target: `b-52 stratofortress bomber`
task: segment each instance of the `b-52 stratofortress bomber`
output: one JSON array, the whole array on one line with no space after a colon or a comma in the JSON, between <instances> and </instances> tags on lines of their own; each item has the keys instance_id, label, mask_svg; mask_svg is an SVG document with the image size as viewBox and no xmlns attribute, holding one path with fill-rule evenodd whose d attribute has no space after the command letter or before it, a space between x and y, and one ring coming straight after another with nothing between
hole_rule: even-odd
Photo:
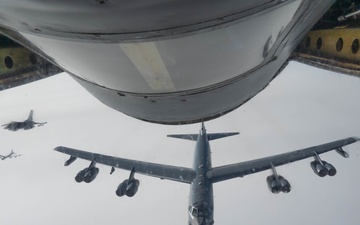
<instances>
[{"instance_id":1,"label":"b-52 stratofortress bomber","mask_svg":"<svg viewBox=\"0 0 360 225\"><path fill-rule=\"evenodd\" d=\"M235 178L240 177L271 169L273 174L266 179L269 188L272 193L277 193L282 192L287 193L291 191L291 185L285 178L277 174L275 167L301 160L310 157L314 157L314 161L310 163L312 169L318 176L323 177L328 175L333 176L337 173L334 166L320 158L320 154L334 150L346 159L350 155L341 148L360 140L358 137L350 137L308 148L244 162L216 167L212 167L209 141L240 134L236 132L228 133L207 133L204 124L202 124L199 134L191 134L167 135L170 137L196 141L193 164L193 169L187 168L139 161L115 157L83 151L61 146L55 148L55 150L72 156L65 162L65 166L69 165L79 158L91 161L90 165L78 173L75 178L78 183L83 182L90 183L95 179L99 172L99 168L95 167L97 162L111 167L111 173L117 168L131 171L129 178L120 183L116 190L116 195L120 197L123 196L133 197L136 193L140 184L139 180L135 178L135 173L190 184L190 190L188 210L189 218L188 225L210 225L214 224L214 219L213 184L219 182Z\"/></svg>"},{"instance_id":2,"label":"b-52 stratofortress bomber","mask_svg":"<svg viewBox=\"0 0 360 225\"><path fill-rule=\"evenodd\" d=\"M21 156L21 154L19 154L15 153L12 149L11 152L7 155L0 155L0 159L2 160L14 158Z\"/></svg>"}]
</instances>

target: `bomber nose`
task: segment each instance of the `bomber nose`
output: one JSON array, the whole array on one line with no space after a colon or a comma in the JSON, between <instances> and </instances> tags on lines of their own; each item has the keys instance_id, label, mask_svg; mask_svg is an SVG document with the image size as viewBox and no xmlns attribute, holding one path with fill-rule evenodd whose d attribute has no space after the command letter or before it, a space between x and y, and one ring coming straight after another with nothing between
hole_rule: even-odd
<instances>
[{"instance_id":1,"label":"bomber nose","mask_svg":"<svg viewBox=\"0 0 360 225\"><path fill-rule=\"evenodd\" d=\"M205 225L204 219L202 217L198 217L196 220L197 225Z\"/></svg>"}]
</instances>

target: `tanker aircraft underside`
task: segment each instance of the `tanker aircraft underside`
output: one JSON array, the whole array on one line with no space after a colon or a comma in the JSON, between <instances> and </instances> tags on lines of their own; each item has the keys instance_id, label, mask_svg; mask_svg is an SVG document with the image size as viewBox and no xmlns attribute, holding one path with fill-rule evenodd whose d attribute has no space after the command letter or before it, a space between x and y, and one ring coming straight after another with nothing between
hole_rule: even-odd
<instances>
[{"instance_id":1,"label":"tanker aircraft underside","mask_svg":"<svg viewBox=\"0 0 360 225\"><path fill-rule=\"evenodd\" d=\"M225 0L198 0L194 1L184 0L139 0L135 2L130 1L84 0L71 1L55 0L48 2L33 0L22 1L2 0L0 11L0 33L30 49L31 55L26 50L20 60L16 60L17 51L4 50L0 55L4 57L4 63L0 65L6 73L0 76L0 85L6 88L15 86L18 81L34 73L27 73L28 68L18 69L18 61L34 66L39 71L49 71L49 76L58 71L65 71L101 102L114 109L132 117L145 121L163 124L188 124L210 120L221 116L241 106L265 88L286 66L292 53L300 44L308 32L336 0ZM42 57L61 69L55 69L40 62ZM310 41L309 47L314 46L314 41Z\"/></svg>"}]
</instances>

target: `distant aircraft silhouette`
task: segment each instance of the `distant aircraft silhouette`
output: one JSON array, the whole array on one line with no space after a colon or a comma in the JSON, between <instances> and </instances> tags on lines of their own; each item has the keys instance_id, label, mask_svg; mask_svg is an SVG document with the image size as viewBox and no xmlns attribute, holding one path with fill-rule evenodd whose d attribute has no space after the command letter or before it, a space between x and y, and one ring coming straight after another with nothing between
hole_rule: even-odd
<instances>
[{"instance_id":1,"label":"distant aircraft silhouette","mask_svg":"<svg viewBox=\"0 0 360 225\"><path fill-rule=\"evenodd\" d=\"M20 129L28 130L34 128L35 125L40 126L41 126L47 123L48 122L41 122L43 123L35 122L33 120L33 110L31 110L27 120L24 121L22 122L13 121L9 123L1 125L4 127L4 128L12 131L16 131Z\"/></svg>"},{"instance_id":2,"label":"distant aircraft silhouette","mask_svg":"<svg viewBox=\"0 0 360 225\"><path fill-rule=\"evenodd\" d=\"M21 154L16 154L12 149L11 152L7 155L6 156L0 155L0 159L3 160L7 159L7 158L11 159L9 158L15 158L21 156Z\"/></svg>"}]
</instances>

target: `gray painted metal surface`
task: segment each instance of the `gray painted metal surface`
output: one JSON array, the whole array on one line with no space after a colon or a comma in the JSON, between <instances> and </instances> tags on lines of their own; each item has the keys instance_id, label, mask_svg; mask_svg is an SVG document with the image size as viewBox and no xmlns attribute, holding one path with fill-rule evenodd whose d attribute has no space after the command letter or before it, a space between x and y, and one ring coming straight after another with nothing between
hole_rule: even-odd
<instances>
[{"instance_id":1,"label":"gray painted metal surface","mask_svg":"<svg viewBox=\"0 0 360 225\"><path fill-rule=\"evenodd\" d=\"M75 2L70 0L55 0L50 2L42 0L31 0L18 2L3 0L6 4L2 4L0 11L0 23L7 27L11 27L17 30L28 33L35 33L39 35L67 39L88 40L93 41L108 42L166 37L170 35L182 34L202 30L228 23L234 20L248 16L265 9L279 5L286 4L286 1L261 0L246 1L230 0L219 1L215 0L198 0L194 1L186 0L151 0L153 1L142 0L131 2L124 0L115 1L101 0L79 0Z\"/></svg>"},{"instance_id":2,"label":"gray painted metal surface","mask_svg":"<svg viewBox=\"0 0 360 225\"><path fill-rule=\"evenodd\" d=\"M274 173L273 177L287 185L285 193L289 192L291 189L289 182L282 177L276 174L275 167L314 156L319 157L318 155L335 149L342 157L348 157L348 154L342 150L342 147L360 140L358 137L351 137L312 147L282 154L230 165L212 168L211 159L211 153L209 141L216 139L239 134L234 132L230 133L219 133L207 134L203 123L199 134L191 134L169 135L169 137L179 138L196 142L192 169L132 160L98 154L60 146L54 150L76 157L91 161L91 164L98 163L131 171L130 177L134 177L134 173L138 173L149 176L181 182L190 183L190 189L188 210L189 216L189 225L210 225L214 224L214 217L213 183L235 178L271 169ZM127 179L118 186L123 186L125 190ZM137 183L136 190L129 195L130 198L136 193L138 185ZM123 196L124 193L118 194L119 187L117 191L118 196ZM336 171L334 167L331 166L335 173L330 175L335 175ZM319 161L328 164L325 161Z\"/></svg>"},{"instance_id":3,"label":"gray painted metal surface","mask_svg":"<svg viewBox=\"0 0 360 225\"><path fill-rule=\"evenodd\" d=\"M343 146L348 145L355 142L359 140L359 139L355 137L351 137L332 142L308 148L285 153L268 157L245 162L239 163L218 167L212 169L207 171L206 175L213 183L218 182L225 180L243 176L266 170L271 168L271 165L278 166L293 162L314 156L316 151L316 154L321 154L333 150L335 150Z\"/></svg>"},{"instance_id":4,"label":"gray painted metal surface","mask_svg":"<svg viewBox=\"0 0 360 225\"><path fill-rule=\"evenodd\" d=\"M88 152L65 147L60 146L54 149L60 152L91 161L95 160L94 161L98 163L122 169L128 170L130 171L134 166L137 173L155 177L162 178L187 183L191 183L195 176L195 172L191 169L183 167L177 167L168 165L164 165L146 162L115 157L94 153L90 153Z\"/></svg>"},{"instance_id":5,"label":"gray painted metal surface","mask_svg":"<svg viewBox=\"0 0 360 225\"><path fill-rule=\"evenodd\" d=\"M0 24L3 32L21 42L35 52L53 62L70 74L93 95L106 105L135 118L156 123L169 124L183 124L204 121L218 117L239 107L266 87L285 65L290 55L310 28L332 4L334 0L242 1L161 1L140 1L135 4L129 2L97 1L53 1L37 9L39 2L34 0L21 4L8 0L6 7L0 8Z\"/></svg>"}]
</instances>

